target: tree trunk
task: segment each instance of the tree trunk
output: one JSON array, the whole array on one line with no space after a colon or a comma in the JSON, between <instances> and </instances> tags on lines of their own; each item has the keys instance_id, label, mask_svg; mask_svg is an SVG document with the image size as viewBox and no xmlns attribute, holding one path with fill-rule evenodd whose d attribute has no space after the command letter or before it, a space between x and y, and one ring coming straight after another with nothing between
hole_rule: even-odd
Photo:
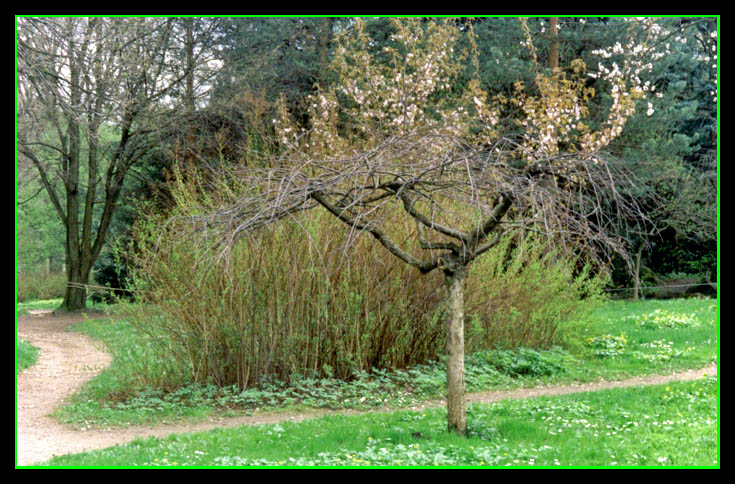
<instances>
[{"instance_id":1,"label":"tree trunk","mask_svg":"<svg viewBox=\"0 0 735 484\"><path fill-rule=\"evenodd\" d=\"M551 17L549 21L550 33L549 32L551 43L550 42L549 61L549 66L553 73L559 71L559 52L558 29L558 17Z\"/></svg>"},{"instance_id":2,"label":"tree trunk","mask_svg":"<svg viewBox=\"0 0 735 484\"><path fill-rule=\"evenodd\" d=\"M333 19L328 17L324 17L319 27L318 38L319 68L318 76L319 76L318 82L323 86L326 86L329 63L329 44L331 37Z\"/></svg>"},{"instance_id":3,"label":"tree trunk","mask_svg":"<svg viewBox=\"0 0 735 484\"><path fill-rule=\"evenodd\" d=\"M67 283L82 283L82 268L83 262L80 255L82 245L79 235L79 179L82 144L81 139L81 130L78 118L70 114L66 118L68 125L69 153L63 170L66 199L66 239ZM82 93L79 60L75 58L74 38L72 34L74 27L73 21L69 18L68 24L70 43L69 58L70 83L69 87L71 106L81 106ZM84 309L86 305L83 290L67 285L64 300L62 307L70 311Z\"/></svg>"},{"instance_id":4,"label":"tree trunk","mask_svg":"<svg viewBox=\"0 0 735 484\"><path fill-rule=\"evenodd\" d=\"M634 278L633 297L634 301L639 299L640 279L641 259L643 250L646 243L641 243L638 248L636 253L635 266L634 270L635 270Z\"/></svg>"},{"instance_id":5,"label":"tree trunk","mask_svg":"<svg viewBox=\"0 0 735 484\"><path fill-rule=\"evenodd\" d=\"M86 288L79 286L88 284L89 278L90 270L85 270L81 265L70 260L67 264L67 285L63 302L61 308L67 311L78 311L86 308L86 302L87 292Z\"/></svg>"},{"instance_id":6,"label":"tree trunk","mask_svg":"<svg viewBox=\"0 0 735 484\"><path fill-rule=\"evenodd\" d=\"M193 25L193 18L184 18L186 38L185 39L185 52L186 60L184 105L189 112L193 112L195 109L194 82L194 48Z\"/></svg>"},{"instance_id":7,"label":"tree trunk","mask_svg":"<svg viewBox=\"0 0 735 484\"><path fill-rule=\"evenodd\" d=\"M447 346L447 397L448 425L449 431L463 436L466 432L465 378L464 335L464 307L463 284L467 268L462 267L452 272L445 271L445 281L448 293L447 304L446 342Z\"/></svg>"}]
</instances>

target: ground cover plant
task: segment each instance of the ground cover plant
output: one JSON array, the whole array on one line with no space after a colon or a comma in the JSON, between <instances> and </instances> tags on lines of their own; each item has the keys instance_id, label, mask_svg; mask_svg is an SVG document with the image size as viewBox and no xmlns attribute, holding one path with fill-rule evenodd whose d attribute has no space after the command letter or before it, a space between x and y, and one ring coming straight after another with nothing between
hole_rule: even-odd
<instances>
[{"instance_id":1,"label":"ground cover plant","mask_svg":"<svg viewBox=\"0 0 735 484\"><path fill-rule=\"evenodd\" d=\"M717 466L719 462L718 440L717 381L713 376L697 380L646 387L639 387L518 400L506 400L490 404L472 404L468 410L468 437L461 438L446 431L446 409L439 409L358 415L332 415L302 422L215 430L202 433L177 434L161 439L139 439L128 444L92 452L56 457L44 464L55 466L426 466Z\"/></svg>"},{"instance_id":2,"label":"ground cover plant","mask_svg":"<svg viewBox=\"0 0 735 484\"><path fill-rule=\"evenodd\" d=\"M443 398L446 390L445 365L442 359L401 370L376 369L357 373L352 380L323 377L295 376L289 381L265 379L258 385L242 390L235 386L222 387L192 383L189 375L178 373L177 380L170 377L178 368L170 355L168 360L154 341L124 320L91 320L78 324L75 329L105 342L113 355L113 365L90 382L57 415L62 421L77 425L108 426L145 423L186 418L200 418L214 414L231 414L304 409L308 408L353 409L399 408L431 399ZM474 352L466 357L466 378L469 391L528 387L543 384L622 379L631 376L671 372L683 369L705 367L717 358L716 303L709 298L664 301L608 301L590 316L585 345L571 349L552 347L547 349L515 348L497 348ZM653 327L646 323L651 315L663 311L671 315L673 320L688 318L696 324L672 328L665 324ZM619 348L601 353L599 341L614 340ZM170 383L178 380L178 385L169 387L150 385L156 378Z\"/></svg>"}]
</instances>

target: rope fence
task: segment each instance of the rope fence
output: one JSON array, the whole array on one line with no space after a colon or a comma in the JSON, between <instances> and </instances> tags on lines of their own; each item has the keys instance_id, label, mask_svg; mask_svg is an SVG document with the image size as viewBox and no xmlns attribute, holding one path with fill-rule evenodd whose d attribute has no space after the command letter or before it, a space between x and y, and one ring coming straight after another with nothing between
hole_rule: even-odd
<instances>
[{"instance_id":1,"label":"rope fence","mask_svg":"<svg viewBox=\"0 0 735 484\"><path fill-rule=\"evenodd\" d=\"M131 293L139 292L141 291L137 291L123 288L117 288L105 286L92 285L73 282L67 282L66 285L67 287L83 289L87 291L91 288L96 290L123 291Z\"/></svg>"},{"instance_id":2,"label":"rope fence","mask_svg":"<svg viewBox=\"0 0 735 484\"><path fill-rule=\"evenodd\" d=\"M101 286L71 282L67 282L67 287L79 288L87 290L91 289L96 290L121 291L132 293L139 292L139 291L122 288L117 288L105 286ZM703 286L708 286L713 288L717 288L717 283L699 283L695 284L686 284L650 286L639 286L638 289L660 289L688 287ZM627 287L623 288L603 289L607 292L615 292L636 289L633 287Z\"/></svg>"},{"instance_id":3,"label":"rope fence","mask_svg":"<svg viewBox=\"0 0 735 484\"><path fill-rule=\"evenodd\" d=\"M650 289L665 288L684 287L705 286L709 286L715 288L717 285L717 283L699 283L697 284L666 285L660 286L639 286L638 289ZM616 291L631 290L636 289L633 287L628 287L624 288L603 289L606 291L611 292Z\"/></svg>"}]
</instances>

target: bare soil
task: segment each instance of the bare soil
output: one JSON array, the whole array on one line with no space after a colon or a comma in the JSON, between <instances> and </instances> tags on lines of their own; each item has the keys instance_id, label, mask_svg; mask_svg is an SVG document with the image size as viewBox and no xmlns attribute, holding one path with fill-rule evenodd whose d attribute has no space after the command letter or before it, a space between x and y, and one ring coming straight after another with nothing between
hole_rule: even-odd
<instances>
[{"instance_id":1,"label":"bare soil","mask_svg":"<svg viewBox=\"0 0 735 484\"><path fill-rule=\"evenodd\" d=\"M56 314L46 311L33 311L31 315L18 316L18 336L41 349L38 362L18 375L17 384L17 435L16 466L27 466L48 460L54 456L108 447L129 442L137 438L162 437L175 433L204 431L220 427L230 427L281 422L286 420L297 421L335 412L315 411L296 414L279 413L223 418L213 418L206 422L120 428L77 430L61 424L48 416L83 385L110 364L111 357L102 344L79 333L66 331L68 327L85 319L83 314ZM606 381L558 386L545 386L505 391L494 391L469 394L468 401L485 403L511 398L525 398L537 396L592 391L608 388L665 383L670 381L696 379L708 374L716 374L717 368L713 365L706 368L667 375L650 376L618 381ZM446 405L445 400L425 403L419 408L432 408Z\"/></svg>"}]
</instances>

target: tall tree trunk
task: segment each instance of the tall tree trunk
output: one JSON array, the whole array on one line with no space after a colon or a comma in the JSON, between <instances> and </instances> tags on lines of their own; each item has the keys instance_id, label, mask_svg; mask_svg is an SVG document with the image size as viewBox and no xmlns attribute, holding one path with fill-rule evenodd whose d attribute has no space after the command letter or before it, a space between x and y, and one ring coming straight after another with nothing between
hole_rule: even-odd
<instances>
[{"instance_id":1,"label":"tall tree trunk","mask_svg":"<svg viewBox=\"0 0 735 484\"><path fill-rule=\"evenodd\" d=\"M551 17L549 21L550 31L549 35L551 40L550 46L549 57L549 66L553 73L559 71L559 52L558 29L558 17Z\"/></svg>"},{"instance_id":2,"label":"tall tree trunk","mask_svg":"<svg viewBox=\"0 0 735 484\"><path fill-rule=\"evenodd\" d=\"M62 304L62 308L68 311L76 311L86 308L86 302L87 292L86 287L81 287L89 282L90 269L85 270L79 262L70 262L67 258L67 286L65 292L64 300Z\"/></svg>"},{"instance_id":3,"label":"tall tree trunk","mask_svg":"<svg viewBox=\"0 0 735 484\"><path fill-rule=\"evenodd\" d=\"M67 282L73 284L82 283L82 271L81 246L79 234L79 179L81 151L81 130L78 119L72 112L65 115L68 126L67 133L69 141L69 152L63 171L66 196L66 244ZM70 76L69 87L71 106L81 106L82 91L80 85L80 66L74 54L75 46L72 33L74 25L70 19L67 26L69 30L70 45L68 57ZM62 307L70 311L82 309L86 306L86 300L83 296L83 289L67 285Z\"/></svg>"},{"instance_id":4,"label":"tall tree trunk","mask_svg":"<svg viewBox=\"0 0 735 484\"><path fill-rule=\"evenodd\" d=\"M635 271L634 278L633 297L634 301L639 299L640 280L640 276L641 262L642 252L645 246L645 242L641 242L636 252L635 265L634 269Z\"/></svg>"},{"instance_id":5,"label":"tall tree trunk","mask_svg":"<svg viewBox=\"0 0 735 484\"><path fill-rule=\"evenodd\" d=\"M326 86L329 63L329 45L331 38L333 19L329 17L324 17L319 27L318 38L319 68L318 76L319 76L318 82L323 86Z\"/></svg>"},{"instance_id":6,"label":"tall tree trunk","mask_svg":"<svg viewBox=\"0 0 735 484\"><path fill-rule=\"evenodd\" d=\"M194 83L194 48L193 25L193 18L189 17L184 19L186 39L185 40L185 52L186 60L184 105L189 112L193 112L195 108Z\"/></svg>"},{"instance_id":7,"label":"tall tree trunk","mask_svg":"<svg viewBox=\"0 0 735 484\"><path fill-rule=\"evenodd\" d=\"M464 305L463 284L466 273L466 268L462 266L450 272L445 270L445 280L448 295L447 302L446 342L447 346L447 395L448 425L449 431L464 436L466 431L465 376L464 333Z\"/></svg>"}]
</instances>

